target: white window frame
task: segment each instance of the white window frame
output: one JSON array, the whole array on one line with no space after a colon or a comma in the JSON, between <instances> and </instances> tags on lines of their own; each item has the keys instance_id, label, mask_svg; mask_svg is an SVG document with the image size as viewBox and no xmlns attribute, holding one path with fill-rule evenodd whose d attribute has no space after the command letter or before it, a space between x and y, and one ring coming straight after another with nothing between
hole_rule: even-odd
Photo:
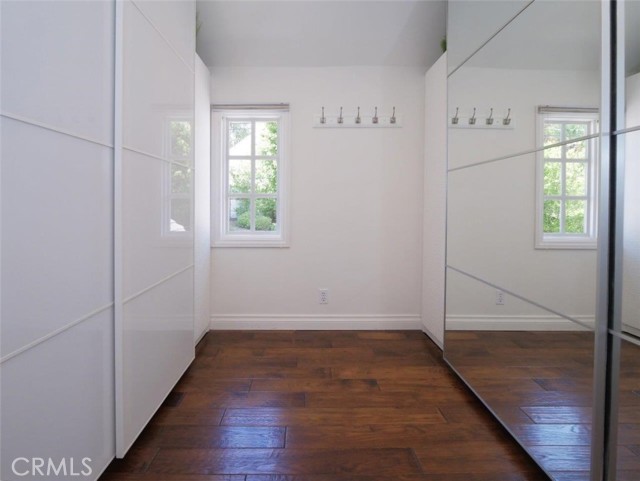
<instances>
[{"instance_id":1,"label":"white window frame","mask_svg":"<svg viewBox=\"0 0 640 481\"><path fill-rule=\"evenodd\" d=\"M586 196L580 196L579 200L586 198L587 203L586 224L586 233L582 234L568 233L544 233L543 229L544 209L544 202L547 197L544 193L544 149L540 148L536 153L536 198L535 221L535 249L597 249L597 223L598 171L599 157L597 136L599 116L598 112L576 112L555 110L551 112L538 112L537 117L537 146L544 146L544 124L546 120L552 119L557 122L586 121L590 123L590 130L587 141L590 154L587 163ZM573 198L565 194L565 163L571 161L564 158L557 160L562 163L561 180L562 191L560 196L551 196L564 202ZM546 146L546 148L570 144L581 139L563 140L556 144Z\"/></svg>"},{"instance_id":2,"label":"white window frame","mask_svg":"<svg viewBox=\"0 0 640 481\"><path fill-rule=\"evenodd\" d=\"M212 109L212 247L289 247L289 114L288 110L244 110L240 109L222 110ZM228 186L228 170L227 127L229 121L246 120L254 122L277 119L279 123L278 134L278 158L277 227L276 231L229 231L228 226L229 199ZM259 194L252 193L246 196L252 199L259 198ZM255 160L255 151L250 157Z\"/></svg>"}]
</instances>

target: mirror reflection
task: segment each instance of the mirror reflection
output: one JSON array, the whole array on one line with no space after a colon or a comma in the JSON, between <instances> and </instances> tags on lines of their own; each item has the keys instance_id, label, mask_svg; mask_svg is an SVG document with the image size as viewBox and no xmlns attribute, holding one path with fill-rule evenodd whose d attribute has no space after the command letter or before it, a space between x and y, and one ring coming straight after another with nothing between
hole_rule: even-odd
<instances>
[{"instance_id":1,"label":"mirror reflection","mask_svg":"<svg viewBox=\"0 0 640 481\"><path fill-rule=\"evenodd\" d=\"M614 414L617 444L616 449L616 475L618 479L640 479L640 302L637 297L640 290L640 224L637 208L640 203L639 185L640 175L640 2L635 1L624 3L625 81L624 115L619 129L626 129L627 133L623 133L618 136L618 154L624 161L624 200L622 298L620 326L616 326L614 334L625 338L614 337L614 341L619 353L619 378L617 382L617 400L614 407Z\"/></svg>"},{"instance_id":2,"label":"mirror reflection","mask_svg":"<svg viewBox=\"0 0 640 481\"><path fill-rule=\"evenodd\" d=\"M462 51L477 52L448 76L449 131L448 149L447 276L445 358L548 474L555 479L589 480L593 385L593 360L596 287L600 71L600 3L593 2L534 1L501 30L500 25L476 45L464 44L472 37L461 33L449 42L449 58L461 58ZM453 25L457 15L470 14L459 6L448 12ZM514 5L505 5L502 15L510 18Z\"/></svg>"}]
</instances>

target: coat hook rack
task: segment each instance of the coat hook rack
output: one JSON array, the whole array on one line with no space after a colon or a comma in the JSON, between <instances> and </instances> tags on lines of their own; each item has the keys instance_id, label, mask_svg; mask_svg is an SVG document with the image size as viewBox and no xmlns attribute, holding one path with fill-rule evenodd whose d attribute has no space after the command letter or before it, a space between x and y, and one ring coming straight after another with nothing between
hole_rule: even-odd
<instances>
[{"instance_id":1,"label":"coat hook rack","mask_svg":"<svg viewBox=\"0 0 640 481\"><path fill-rule=\"evenodd\" d=\"M491 107L463 107L455 107L455 114L448 117L448 127L454 129L479 129L502 130L510 130L514 129L514 125L511 108L506 109ZM506 110L508 115L496 115L497 112L503 112ZM460 115L460 112L470 112L470 116ZM488 112L487 117L482 116L481 112Z\"/></svg>"},{"instance_id":2,"label":"coat hook rack","mask_svg":"<svg viewBox=\"0 0 640 481\"><path fill-rule=\"evenodd\" d=\"M488 118L486 120L486 125L493 125L494 121L493 116L493 108L490 109L490 114Z\"/></svg>"},{"instance_id":3,"label":"coat hook rack","mask_svg":"<svg viewBox=\"0 0 640 481\"><path fill-rule=\"evenodd\" d=\"M456 109L454 117L451 118L451 122L453 125L457 125L459 121L458 112L459 114L459 109L457 106Z\"/></svg>"},{"instance_id":4,"label":"coat hook rack","mask_svg":"<svg viewBox=\"0 0 640 481\"><path fill-rule=\"evenodd\" d=\"M362 115L362 112L372 112L368 108L359 106L355 107L351 110L347 107L346 111L341 105L338 115L325 115L325 106L323 105L320 110L320 115L314 116L314 127L319 128L401 128L401 118L396 116L396 106L392 107L392 111L391 116L378 116L378 106L373 107L373 115L367 114Z\"/></svg>"}]
</instances>

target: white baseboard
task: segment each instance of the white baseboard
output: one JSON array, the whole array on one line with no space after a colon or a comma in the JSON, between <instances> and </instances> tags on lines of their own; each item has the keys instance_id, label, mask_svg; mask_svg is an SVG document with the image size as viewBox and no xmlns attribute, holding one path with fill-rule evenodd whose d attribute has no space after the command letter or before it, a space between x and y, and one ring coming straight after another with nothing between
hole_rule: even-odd
<instances>
[{"instance_id":1,"label":"white baseboard","mask_svg":"<svg viewBox=\"0 0 640 481\"><path fill-rule=\"evenodd\" d=\"M423 330L420 315L375 315L217 315L211 316L210 329L215 330Z\"/></svg>"},{"instance_id":2,"label":"white baseboard","mask_svg":"<svg viewBox=\"0 0 640 481\"><path fill-rule=\"evenodd\" d=\"M585 327L561 317L551 315L547 316L499 316L479 315L475 316L471 315L447 315L446 328L450 330L523 331L586 331ZM593 329L595 325L595 320L594 316L571 316Z\"/></svg>"}]
</instances>

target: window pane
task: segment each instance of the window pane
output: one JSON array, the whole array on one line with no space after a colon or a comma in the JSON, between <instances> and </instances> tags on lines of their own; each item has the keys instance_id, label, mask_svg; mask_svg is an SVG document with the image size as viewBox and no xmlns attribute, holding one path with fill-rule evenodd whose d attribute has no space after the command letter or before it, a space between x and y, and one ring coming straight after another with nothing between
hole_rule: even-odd
<instances>
[{"instance_id":1,"label":"window pane","mask_svg":"<svg viewBox=\"0 0 640 481\"><path fill-rule=\"evenodd\" d=\"M561 202L557 200L544 200L543 225L543 229L544 233L560 233L560 210Z\"/></svg>"},{"instance_id":2,"label":"window pane","mask_svg":"<svg viewBox=\"0 0 640 481\"><path fill-rule=\"evenodd\" d=\"M171 208L170 231L173 232L186 232L191 231L191 203L190 199L171 199Z\"/></svg>"},{"instance_id":3,"label":"window pane","mask_svg":"<svg viewBox=\"0 0 640 481\"><path fill-rule=\"evenodd\" d=\"M588 159L588 143L586 140L565 145L566 159Z\"/></svg>"},{"instance_id":4,"label":"window pane","mask_svg":"<svg viewBox=\"0 0 640 481\"><path fill-rule=\"evenodd\" d=\"M561 136L562 132L562 124L557 123L545 122L544 127L544 131L543 146L545 146L557 143L562 140ZM561 158L562 148L560 147L552 147L554 148L544 149L544 158L555 158L553 159Z\"/></svg>"},{"instance_id":5,"label":"window pane","mask_svg":"<svg viewBox=\"0 0 640 481\"><path fill-rule=\"evenodd\" d=\"M247 159L229 159L229 193L251 193L251 160Z\"/></svg>"},{"instance_id":6,"label":"window pane","mask_svg":"<svg viewBox=\"0 0 640 481\"><path fill-rule=\"evenodd\" d=\"M270 198L263 198L259 199L256 199L256 231L271 231L276 230L277 218L277 200Z\"/></svg>"},{"instance_id":7,"label":"window pane","mask_svg":"<svg viewBox=\"0 0 640 481\"><path fill-rule=\"evenodd\" d=\"M170 147L171 151L170 155L172 160L185 160L190 159L192 134L191 122L187 121L170 121Z\"/></svg>"},{"instance_id":8,"label":"window pane","mask_svg":"<svg viewBox=\"0 0 640 481\"><path fill-rule=\"evenodd\" d=\"M277 156L278 152L278 121L268 121L266 122L256 122L255 126L256 130L256 155L267 156Z\"/></svg>"},{"instance_id":9,"label":"window pane","mask_svg":"<svg viewBox=\"0 0 640 481\"><path fill-rule=\"evenodd\" d=\"M251 155L251 122L229 122L228 143L229 155L234 156L247 156Z\"/></svg>"},{"instance_id":10,"label":"window pane","mask_svg":"<svg viewBox=\"0 0 640 481\"><path fill-rule=\"evenodd\" d=\"M559 162L544 162L544 195L561 195L561 170L562 164Z\"/></svg>"},{"instance_id":11,"label":"window pane","mask_svg":"<svg viewBox=\"0 0 640 481\"><path fill-rule=\"evenodd\" d=\"M177 194L182 193L189 193L191 189L192 172L190 168L177 164L171 164L171 193Z\"/></svg>"},{"instance_id":12,"label":"window pane","mask_svg":"<svg viewBox=\"0 0 640 481\"><path fill-rule=\"evenodd\" d=\"M585 233L586 231L585 219L586 215L586 201L582 200L571 200L566 202L565 223L565 232L570 233Z\"/></svg>"},{"instance_id":13,"label":"window pane","mask_svg":"<svg viewBox=\"0 0 640 481\"><path fill-rule=\"evenodd\" d=\"M229 199L229 231L237 231L250 230L251 226L250 201L249 199Z\"/></svg>"},{"instance_id":14,"label":"window pane","mask_svg":"<svg viewBox=\"0 0 640 481\"><path fill-rule=\"evenodd\" d=\"M566 162L566 195L575 196L579 196L586 195L586 184L587 164L584 162Z\"/></svg>"},{"instance_id":15,"label":"window pane","mask_svg":"<svg viewBox=\"0 0 640 481\"><path fill-rule=\"evenodd\" d=\"M257 193L277 193L278 186L277 184L278 176L277 161L273 160L258 159L256 162L255 187Z\"/></svg>"},{"instance_id":16,"label":"window pane","mask_svg":"<svg viewBox=\"0 0 640 481\"><path fill-rule=\"evenodd\" d=\"M569 140L581 137L588 135L588 125L584 123L573 123L569 124L565 124L565 139Z\"/></svg>"}]
</instances>

